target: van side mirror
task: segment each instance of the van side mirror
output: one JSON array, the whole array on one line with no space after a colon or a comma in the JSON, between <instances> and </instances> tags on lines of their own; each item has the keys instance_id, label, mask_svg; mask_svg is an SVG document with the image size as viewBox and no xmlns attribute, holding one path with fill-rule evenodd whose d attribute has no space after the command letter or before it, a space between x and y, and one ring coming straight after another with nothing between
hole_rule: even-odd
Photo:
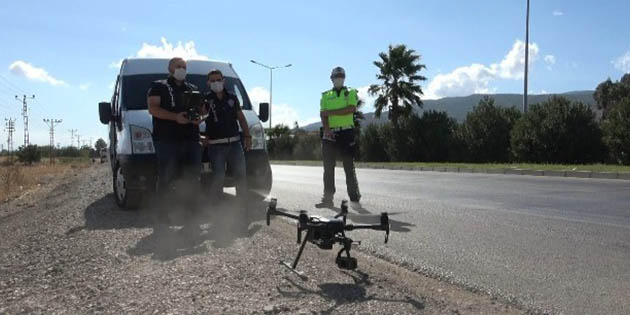
<instances>
[{"instance_id":1,"label":"van side mirror","mask_svg":"<svg viewBox=\"0 0 630 315\"><path fill-rule=\"evenodd\" d=\"M99 105L99 118L102 124L109 124L111 120L112 116L111 104L108 102L100 102Z\"/></svg>"},{"instance_id":2,"label":"van side mirror","mask_svg":"<svg viewBox=\"0 0 630 315\"><path fill-rule=\"evenodd\" d=\"M260 103L259 106L259 112L258 116L260 120L260 121L265 122L268 120L269 116L269 103Z\"/></svg>"}]
</instances>

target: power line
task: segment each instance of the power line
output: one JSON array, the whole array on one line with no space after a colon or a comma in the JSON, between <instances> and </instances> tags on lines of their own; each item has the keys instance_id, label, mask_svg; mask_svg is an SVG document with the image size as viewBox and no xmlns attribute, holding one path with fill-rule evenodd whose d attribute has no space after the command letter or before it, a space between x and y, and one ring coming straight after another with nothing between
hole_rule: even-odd
<instances>
[{"instance_id":1,"label":"power line","mask_svg":"<svg viewBox=\"0 0 630 315\"><path fill-rule=\"evenodd\" d=\"M54 139L55 125L61 124L62 120L60 119L43 119L44 122L49 126L50 130L50 163L53 164L54 158L53 160L54 144Z\"/></svg>"},{"instance_id":2,"label":"power line","mask_svg":"<svg viewBox=\"0 0 630 315\"><path fill-rule=\"evenodd\" d=\"M20 94L29 94L29 93L23 90L18 86L13 83L5 77L4 76L0 74L0 79L1 79L6 82L5 85L12 89L15 93Z\"/></svg>"}]
</instances>

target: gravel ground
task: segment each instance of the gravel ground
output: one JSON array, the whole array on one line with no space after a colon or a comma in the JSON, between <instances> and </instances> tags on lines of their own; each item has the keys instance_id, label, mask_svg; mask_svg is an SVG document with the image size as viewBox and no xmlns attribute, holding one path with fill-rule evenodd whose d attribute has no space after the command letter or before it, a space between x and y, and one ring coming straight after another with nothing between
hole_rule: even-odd
<instances>
[{"instance_id":1,"label":"gravel ground","mask_svg":"<svg viewBox=\"0 0 630 315\"><path fill-rule=\"evenodd\" d=\"M265 206L262 202L251 207L248 230L239 232L237 220L227 208L209 210L196 218L202 229L200 233L189 235L180 231L178 215L174 215L176 225L167 230L153 229L150 207L136 212L118 211L111 190L111 176L106 165L95 165L78 173L48 181L21 197L0 205L0 314L312 314L523 314L520 310L501 304L487 296L469 292L462 288L425 277L379 259L354 251L359 263L359 270L350 272L337 269L334 263L335 251L320 251L308 245L298 268L309 275L305 282L277 263L282 259L292 260L297 251L294 226L282 220L274 220L269 228L263 222Z\"/></svg>"}]
</instances>

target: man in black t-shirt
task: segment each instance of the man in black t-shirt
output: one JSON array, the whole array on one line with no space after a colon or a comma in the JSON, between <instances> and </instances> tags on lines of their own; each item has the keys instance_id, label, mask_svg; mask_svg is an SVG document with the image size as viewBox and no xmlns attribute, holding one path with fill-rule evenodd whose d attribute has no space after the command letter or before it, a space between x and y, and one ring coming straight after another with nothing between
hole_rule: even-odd
<instances>
[{"instance_id":1,"label":"man in black t-shirt","mask_svg":"<svg viewBox=\"0 0 630 315\"><path fill-rule=\"evenodd\" d=\"M181 175L186 185L181 188L184 194L177 194L187 198L189 206L193 206L198 194L199 180L199 175L201 167L201 147L199 143L199 127L200 119L195 121L190 120L187 113L188 107L184 102L184 92L198 91L195 85L186 82L186 62L181 58L170 59L168 66L169 75L167 79L153 82L147 94L149 112L153 117L153 139L156 152L158 168L157 199L159 223L167 223L168 219L166 211L168 207L165 197L169 196L172 182L175 176Z\"/></svg>"},{"instance_id":2,"label":"man in black t-shirt","mask_svg":"<svg viewBox=\"0 0 630 315\"><path fill-rule=\"evenodd\" d=\"M212 171L212 181L210 187L210 195L215 198L220 198L222 194L226 169L226 164L232 171L235 181L236 195L242 202L246 202L247 185L246 176L246 166L243 148L247 150L251 149L251 138L248 125L240 106L238 97L225 89L223 74L218 70L213 70L208 75L208 86L212 90L205 95L205 102L204 113L207 113L205 137L202 141L208 148ZM239 123L243 134L242 140L239 130Z\"/></svg>"}]
</instances>

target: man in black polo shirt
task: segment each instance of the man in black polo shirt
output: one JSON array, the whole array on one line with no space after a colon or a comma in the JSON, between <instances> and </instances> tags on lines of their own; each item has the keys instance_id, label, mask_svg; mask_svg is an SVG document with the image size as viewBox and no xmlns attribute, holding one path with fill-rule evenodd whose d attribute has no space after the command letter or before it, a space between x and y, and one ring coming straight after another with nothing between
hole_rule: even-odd
<instances>
[{"instance_id":1,"label":"man in black polo shirt","mask_svg":"<svg viewBox=\"0 0 630 315\"><path fill-rule=\"evenodd\" d=\"M197 86L186 82L186 62L181 58L176 57L170 60L168 66L169 75L167 79L153 82L148 92L148 104L149 112L153 117L153 138L157 156L158 172L157 194L158 198L158 219L163 223L168 223L168 216L166 212L169 206L165 199L169 194L174 177L179 174L187 185L182 187L190 206L194 206L198 191L199 183L198 183L201 166L201 148L199 142L199 124L201 120L191 121L186 113L187 109L184 103L184 93L188 91L197 91Z\"/></svg>"},{"instance_id":2,"label":"man in black polo shirt","mask_svg":"<svg viewBox=\"0 0 630 315\"><path fill-rule=\"evenodd\" d=\"M205 105L204 112L207 113L205 138L202 142L209 147L208 149L212 172L212 181L210 187L210 195L215 198L220 198L222 194L226 169L226 164L232 171L235 181L236 194L244 206L246 202L247 187L246 174L246 166L243 147L247 150L251 149L251 138L246 120L240 106L239 100L236 95L226 90L224 86L224 79L222 73L218 70L212 70L208 75L207 83L211 90L205 96ZM239 123L242 130L244 139L241 139L239 131Z\"/></svg>"}]
</instances>

